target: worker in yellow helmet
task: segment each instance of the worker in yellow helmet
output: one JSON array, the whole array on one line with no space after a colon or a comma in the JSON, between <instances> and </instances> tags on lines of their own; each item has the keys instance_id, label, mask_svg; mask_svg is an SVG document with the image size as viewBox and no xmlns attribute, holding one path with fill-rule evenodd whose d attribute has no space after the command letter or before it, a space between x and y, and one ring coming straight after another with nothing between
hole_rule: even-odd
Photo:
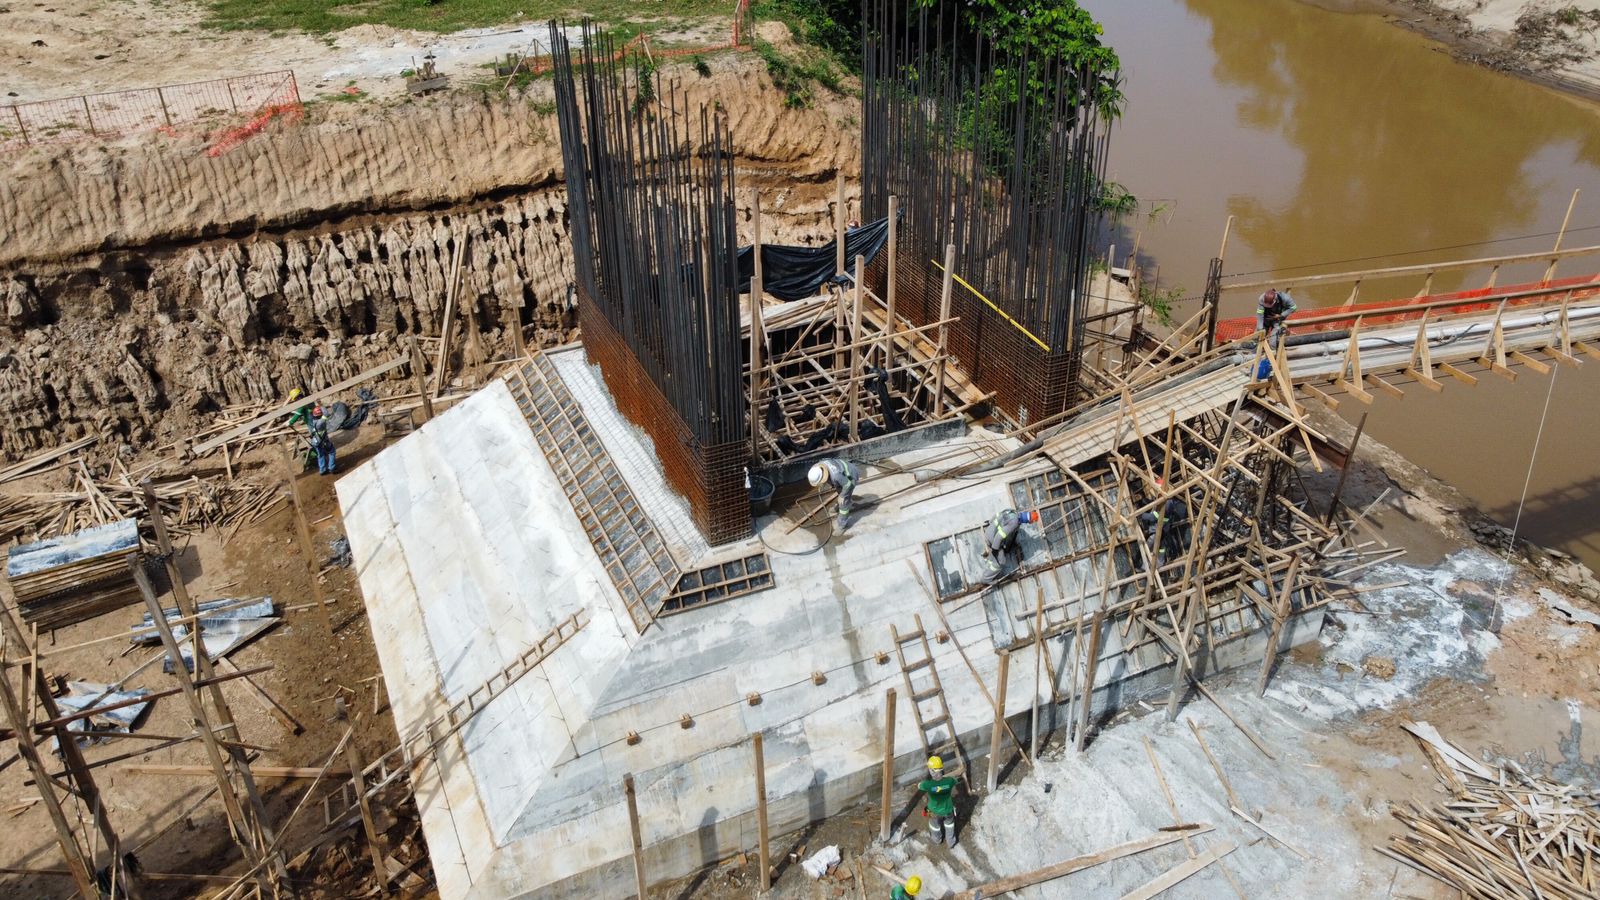
<instances>
[{"instance_id":1,"label":"worker in yellow helmet","mask_svg":"<svg viewBox=\"0 0 1600 900\"><path fill-rule=\"evenodd\" d=\"M891 892L891 900L906 900L917 897L922 887L922 881L919 876L911 875L903 884L894 886Z\"/></svg>"},{"instance_id":2,"label":"worker in yellow helmet","mask_svg":"<svg viewBox=\"0 0 1600 900\"><path fill-rule=\"evenodd\" d=\"M942 842L953 848L957 843L955 817L954 794L957 778L945 776L942 759L938 756L931 756L927 764L930 777L919 782L918 789L926 795L924 816L929 819L932 839L936 843Z\"/></svg>"},{"instance_id":3,"label":"worker in yellow helmet","mask_svg":"<svg viewBox=\"0 0 1600 900\"><path fill-rule=\"evenodd\" d=\"M293 426L303 424L309 426L312 404L306 403L296 408L294 412L287 418L287 424ZM290 391L288 398L290 402L298 400L303 396L303 390L296 388Z\"/></svg>"}]
</instances>

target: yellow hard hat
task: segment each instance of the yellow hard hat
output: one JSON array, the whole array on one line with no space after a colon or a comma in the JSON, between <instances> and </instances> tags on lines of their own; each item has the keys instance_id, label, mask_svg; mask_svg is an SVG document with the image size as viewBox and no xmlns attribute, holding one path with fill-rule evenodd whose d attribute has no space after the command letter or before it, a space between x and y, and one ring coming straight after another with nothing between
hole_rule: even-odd
<instances>
[{"instance_id":1,"label":"yellow hard hat","mask_svg":"<svg viewBox=\"0 0 1600 900\"><path fill-rule=\"evenodd\" d=\"M304 394L298 387L290 391L288 399L292 401L300 398Z\"/></svg>"},{"instance_id":2,"label":"yellow hard hat","mask_svg":"<svg viewBox=\"0 0 1600 900\"><path fill-rule=\"evenodd\" d=\"M919 895L922 885L922 881L919 876L913 875L908 878L904 883L903 887L906 894L913 896Z\"/></svg>"},{"instance_id":3,"label":"yellow hard hat","mask_svg":"<svg viewBox=\"0 0 1600 900\"><path fill-rule=\"evenodd\" d=\"M942 759L938 756L931 756L928 760L927 766L931 769L938 770L942 770L943 766Z\"/></svg>"}]
</instances>

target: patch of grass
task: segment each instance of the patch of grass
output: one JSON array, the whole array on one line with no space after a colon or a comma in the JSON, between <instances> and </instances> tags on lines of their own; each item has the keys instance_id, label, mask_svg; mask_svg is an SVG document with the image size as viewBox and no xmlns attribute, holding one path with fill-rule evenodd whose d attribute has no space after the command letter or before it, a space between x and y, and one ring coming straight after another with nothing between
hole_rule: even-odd
<instances>
[{"instance_id":1,"label":"patch of grass","mask_svg":"<svg viewBox=\"0 0 1600 900\"><path fill-rule=\"evenodd\" d=\"M712 73L709 65L706 61L703 56L696 54L691 59L693 67L698 74L702 77L709 77Z\"/></svg>"},{"instance_id":2,"label":"patch of grass","mask_svg":"<svg viewBox=\"0 0 1600 900\"><path fill-rule=\"evenodd\" d=\"M287 32L330 33L366 23L422 31L445 32L517 21L545 21L556 17L576 23L583 15L602 22L629 22L646 10L651 18L705 16L728 17L732 5L722 0L668 0L643 6L631 0L594 0L580 5L554 0L360 0L344 4L327 0L203 0L209 14L208 25L225 30L257 30Z\"/></svg>"},{"instance_id":3,"label":"patch of grass","mask_svg":"<svg viewBox=\"0 0 1600 900\"><path fill-rule=\"evenodd\" d=\"M786 57L768 42L758 38L753 41L754 50L766 65L768 73L776 87L785 94L785 106L791 108L805 108L811 106L815 99L813 84L820 84L833 93L843 93L843 85L833 63L827 54L817 53L804 62L793 61Z\"/></svg>"},{"instance_id":4,"label":"patch of grass","mask_svg":"<svg viewBox=\"0 0 1600 900\"><path fill-rule=\"evenodd\" d=\"M1152 284L1141 282L1138 286L1138 299L1141 304L1151 311L1162 325L1169 327L1173 325L1172 305L1185 297L1182 287L1169 288L1164 290Z\"/></svg>"}]
</instances>

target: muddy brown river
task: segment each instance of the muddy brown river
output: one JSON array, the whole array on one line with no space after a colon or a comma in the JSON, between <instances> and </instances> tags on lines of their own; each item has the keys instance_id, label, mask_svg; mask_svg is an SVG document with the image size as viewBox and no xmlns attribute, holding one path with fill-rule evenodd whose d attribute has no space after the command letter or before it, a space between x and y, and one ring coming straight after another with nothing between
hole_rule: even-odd
<instances>
[{"instance_id":1,"label":"muddy brown river","mask_svg":"<svg viewBox=\"0 0 1600 900\"><path fill-rule=\"evenodd\" d=\"M1161 283L1199 293L1229 214L1235 217L1225 260L1225 275L1287 270L1305 274L1549 250L1575 188L1582 188L1563 247L1600 245L1600 106L1452 59L1447 49L1357 6L1328 9L1297 0L1085 0L1123 61L1128 105L1113 137L1110 173L1141 199L1141 212L1127 220L1128 237L1138 233L1146 273L1158 265ZM1468 494L1494 519L1511 526L1533 461L1519 535L1574 553L1600 570L1600 362L1560 369L1556 381L1523 369L1514 384L1487 375L1474 387L1452 385L1441 395L1411 389L1401 401L1380 394L1371 408L1367 431ZM1362 285L1361 302L1413 295L1419 280ZM1348 299L1349 286L1295 292L1302 307L1336 305ZM1488 271L1436 276L1435 291L1481 286ZM1501 285L1538 280L1543 265L1502 270ZM1560 275L1592 274L1600 264L1598 255L1562 263ZM1253 296L1225 296L1223 317L1253 313Z\"/></svg>"}]
</instances>

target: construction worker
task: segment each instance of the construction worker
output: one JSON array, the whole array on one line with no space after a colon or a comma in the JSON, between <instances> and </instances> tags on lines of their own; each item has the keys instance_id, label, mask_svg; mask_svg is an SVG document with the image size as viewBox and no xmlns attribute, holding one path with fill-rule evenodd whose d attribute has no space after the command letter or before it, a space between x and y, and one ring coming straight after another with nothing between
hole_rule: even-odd
<instances>
[{"instance_id":1,"label":"construction worker","mask_svg":"<svg viewBox=\"0 0 1600 900\"><path fill-rule=\"evenodd\" d=\"M1189 513L1188 507L1182 496L1176 495L1168 498L1157 511L1148 509L1137 517L1149 545L1156 553L1156 566L1164 565L1170 558L1181 554L1186 549ZM1162 489L1164 482L1158 478L1155 483L1157 490ZM1160 530L1161 546L1156 547L1156 537Z\"/></svg>"},{"instance_id":2,"label":"construction worker","mask_svg":"<svg viewBox=\"0 0 1600 900\"><path fill-rule=\"evenodd\" d=\"M336 455L334 445L329 434L329 421L324 415L324 411L320 404L313 407L308 422L308 427L311 445L316 456L319 474L324 475L332 474L336 467Z\"/></svg>"},{"instance_id":3,"label":"construction worker","mask_svg":"<svg viewBox=\"0 0 1600 900\"><path fill-rule=\"evenodd\" d=\"M924 816L929 819L932 839L935 843L943 842L954 848L956 844L954 794L957 778L945 776L942 759L936 755L929 758L927 763L929 778L920 781L917 788L926 795Z\"/></svg>"},{"instance_id":4,"label":"construction worker","mask_svg":"<svg viewBox=\"0 0 1600 900\"><path fill-rule=\"evenodd\" d=\"M838 506L836 522L837 529L842 531L846 527L848 518L853 510L852 501L855 489L861 480L861 469L854 463L838 459L831 458L822 460L811 467L808 473L808 480L811 486L819 487L828 482L838 491Z\"/></svg>"},{"instance_id":5,"label":"construction worker","mask_svg":"<svg viewBox=\"0 0 1600 900\"><path fill-rule=\"evenodd\" d=\"M1005 569L1020 564L1021 554L1017 547L1018 532L1023 523L1038 523L1039 517L1037 510L1018 511L1008 508L996 514L984 527L983 534L985 545L984 556L989 568L988 578L992 581L1000 576Z\"/></svg>"},{"instance_id":6,"label":"construction worker","mask_svg":"<svg viewBox=\"0 0 1600 900\"><path fill-rule=\"evenodd\" d=\"M918 875L911 875L902 884L893 886L890 896L891 900L906 900L917 897L922 887L922 881Z\"/></svg>"},{"instance_id":7,"label":"construction worker","mask_svg":"<svg viewBox=\"0 0 1600 900\"><path fill-rule=\"evenodd\" d=\"M1264 332L1269 347L1275 347L1282 337L1285 321L1297 308L1289 291L1269 288L1259 296L1256 314L1258 332Z\"/></svg>"},{"instance_id":8,"label":"construction worker","mask_svg":"<svg viewBox=\"0 0 1600 900\"><path fill-rule=\"evenodd\" d=\"M287 420L287 424L291 426L305 424L309 426L309 422L312 406L308 403L297 407ZM291 390L288 398L290 402L300 399L303 395L303 390L296 388Z\"/></svg>"}]
</instances>

